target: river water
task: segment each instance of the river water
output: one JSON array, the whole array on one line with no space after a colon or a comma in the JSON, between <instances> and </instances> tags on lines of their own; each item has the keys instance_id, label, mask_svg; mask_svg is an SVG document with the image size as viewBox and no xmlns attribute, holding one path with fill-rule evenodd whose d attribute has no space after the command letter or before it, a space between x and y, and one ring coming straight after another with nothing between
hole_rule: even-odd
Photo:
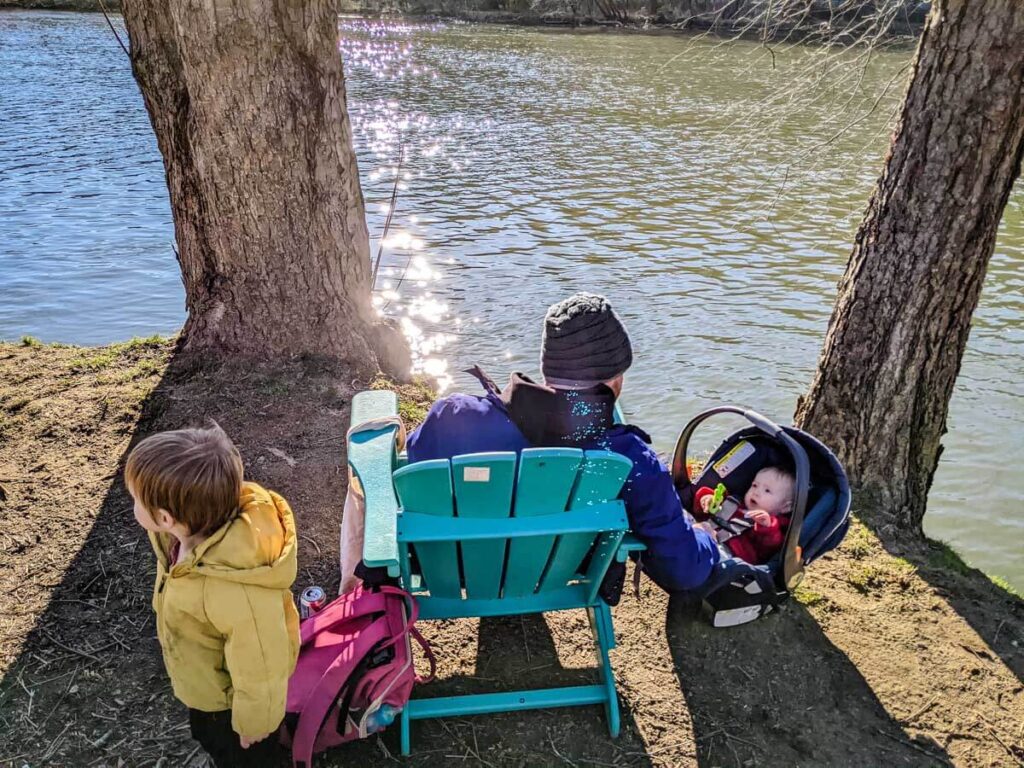
<instances>
[{"instance_id":1,"label":"river water","mask_svg":"<svg viewBox=\"0 0 1024 768\"><path fill-rule=\"evenodd\" d=\"M681 425L702 409L723 402L743 404L785 421L810 380L857 222L879 170L911 53L907 50L831 56L820 50L658 36L552 31L463 24L402 24L343 19L342 42L360 169L375 252L397 172L401 186L375 301L381 312L400 317L417 351L417 367L438 376L448 387L472 388L462 369L477 362L499 379L513 368L536 374L540 324L547 304L580 289L607 293L629 327L637 355L624 392L631 419L651 431L659 448L668 451ZM91 344L177 330L183 321L183 293L172 249L173 231L159 155L127 61L100 15L0 11L0 291L0 339L32 334L44 340ZM951 407L946 448L932 491L925 529L956 546L969 561L1024 588L1024 475L1016 466L1024 447L1024 219L1020 189L1008 207ZM738 424L727 420L703 433L704 448Z\"/></svg>"}]
</instances>

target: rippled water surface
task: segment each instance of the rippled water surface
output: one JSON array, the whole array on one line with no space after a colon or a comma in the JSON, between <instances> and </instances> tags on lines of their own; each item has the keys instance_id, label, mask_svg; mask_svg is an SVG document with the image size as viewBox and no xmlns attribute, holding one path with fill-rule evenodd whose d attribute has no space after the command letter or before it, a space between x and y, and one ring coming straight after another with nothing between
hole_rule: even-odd
<instances>
[{"instance_id":1,"label":"rippled water surface","mask_svg":"<svg viewBox=\"0 0 1024 768\"><path fill-rule=\"evenodd\" d=\"M548 304L578 289L604 291L623 316L635 341L636 362L626 381L630 415L667 450L685 421L705 407L725 401L744 404L786 421L810 379L854 231L882 160L887 122L897 105L909 52L875 55L865 70L854 55L826 67L815 51L779 49L776 71L765 49L668 37L561 32L469 25L412 25L342 20L343 52L371 233L379 236L397 173L400 191L375 300L381 312L401 317L418 351L417 365L458 388L474 386L460 370L477 362L499 378L512 368L536 373L541 318ZM0 335L92 344L177 329L183 321L183 294L172 249L173 232L160 159L128 62L99 15L0 12L0 287ZM1023 224L1019 189L1008 208L951 408L947 449L936 477L926 526L931 534L951 541L972 561L1024 588L1024 475L1016 466L1024 446Z\"/></svg>"}]
</instances>

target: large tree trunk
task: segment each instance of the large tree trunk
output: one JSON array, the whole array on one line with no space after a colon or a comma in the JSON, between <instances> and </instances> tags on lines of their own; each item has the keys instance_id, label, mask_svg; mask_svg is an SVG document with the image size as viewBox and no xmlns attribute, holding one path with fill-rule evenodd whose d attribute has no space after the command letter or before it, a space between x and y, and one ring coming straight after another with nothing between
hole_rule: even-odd
<instances>
[{"instance_id":1,"label":"large tree trunk","mask_svg":"<svg viewBox=\"0 0 1024 768\"><path fill-rule=\"evenodd\" d=\"M812 387L797 407L796 422L834 447L850 474L853 485L897 527L920 533L929 488L939 459L949 403L1005 204L1020 170L1024 139L1024 3L1020 0L939 0L934 6L920 42L909 87L884 170L857 235L855 245L842 281Z\"/></svg>"},{"instance_id":2,"label":"large tree trunk","mask_svg":"<svg viewBox=\"0 0 1024 768\"><path fill-rule=\"evenodd\" d=\"M335 8L329 0L124 0L123 12L131 43L131 60L164 160L188 311L183 335L187 349L274 356L317 352L371 365L380 351L387 357L401 340L375 324L372 309L367 225L347 112Z\"/></svg>"}]
</instances>

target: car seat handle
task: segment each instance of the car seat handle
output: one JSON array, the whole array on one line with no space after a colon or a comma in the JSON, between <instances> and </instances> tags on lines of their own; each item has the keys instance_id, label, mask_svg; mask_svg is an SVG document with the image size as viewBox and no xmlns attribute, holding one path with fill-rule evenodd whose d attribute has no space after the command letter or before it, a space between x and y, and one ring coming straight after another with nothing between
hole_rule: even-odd
<instances>
[{"instance_id":1,"label":"car seat handle","mask_svg":"<svg viewBox=\"0 0 1024 768\"><path fill-rule=\"evenodd\" d=\"M779 438L783 431L781 427L766 417L755 411L751 410L746 410L741 414L755 426L775 438Z\"/></svg>"},{"instance_id":2,"label":"car seat handle","mask_svg":"<svg viewBox=\"0 0 1024 768\"><path fill-rule=\"evenodd\" d=\"M677 487L684 484L688 485L692 482L686 460L688 446L690 439L698 426L709 418L722 413L731 413L746 417L747 411L738 407L725 405L712 408L697 415L685 426L677 441L671 468L672 475Z\"/></svg>"}]
</instances>

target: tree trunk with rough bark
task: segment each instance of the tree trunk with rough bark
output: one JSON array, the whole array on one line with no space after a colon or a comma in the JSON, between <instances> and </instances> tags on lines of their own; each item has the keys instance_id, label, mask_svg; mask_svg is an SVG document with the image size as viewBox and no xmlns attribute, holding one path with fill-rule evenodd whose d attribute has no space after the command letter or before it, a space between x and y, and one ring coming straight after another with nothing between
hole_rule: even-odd
<instances>
[{"instance_id":1,"label":"tree trunk with rough bark","mask_svg":"<svg viewBox=\"0 0 1024 768\"><path fill-rule=\"evenodd\" d=\"M183 331L186 350L275 357L303 354L330 355L364 366L380 360L394 374L405 353L403 340L377 323L371 306L370 261L367 225L348 115L334 4L322 0L124 0L123 12L131 43L131 60L164 161L189 316Z\"/></svg>"},{"instance_id":2,"label":"tree trunk with rough bark","mask_svg":"<svg viewBox=\"0 0 1024 768\"><path fill-rule=\"evenodd\" d=\"M1020 170L1024 143L1024 3L1019 0L939 0L934 6L920 42L909 87L882 174L861 225L838 294L818 368L808 393L797 403L796 422L834 448L848 470L852 483L883 516L883 525L920 535L927 497L942 450L948 407L1005 205Z\"/></svg>"}]
</instances>

